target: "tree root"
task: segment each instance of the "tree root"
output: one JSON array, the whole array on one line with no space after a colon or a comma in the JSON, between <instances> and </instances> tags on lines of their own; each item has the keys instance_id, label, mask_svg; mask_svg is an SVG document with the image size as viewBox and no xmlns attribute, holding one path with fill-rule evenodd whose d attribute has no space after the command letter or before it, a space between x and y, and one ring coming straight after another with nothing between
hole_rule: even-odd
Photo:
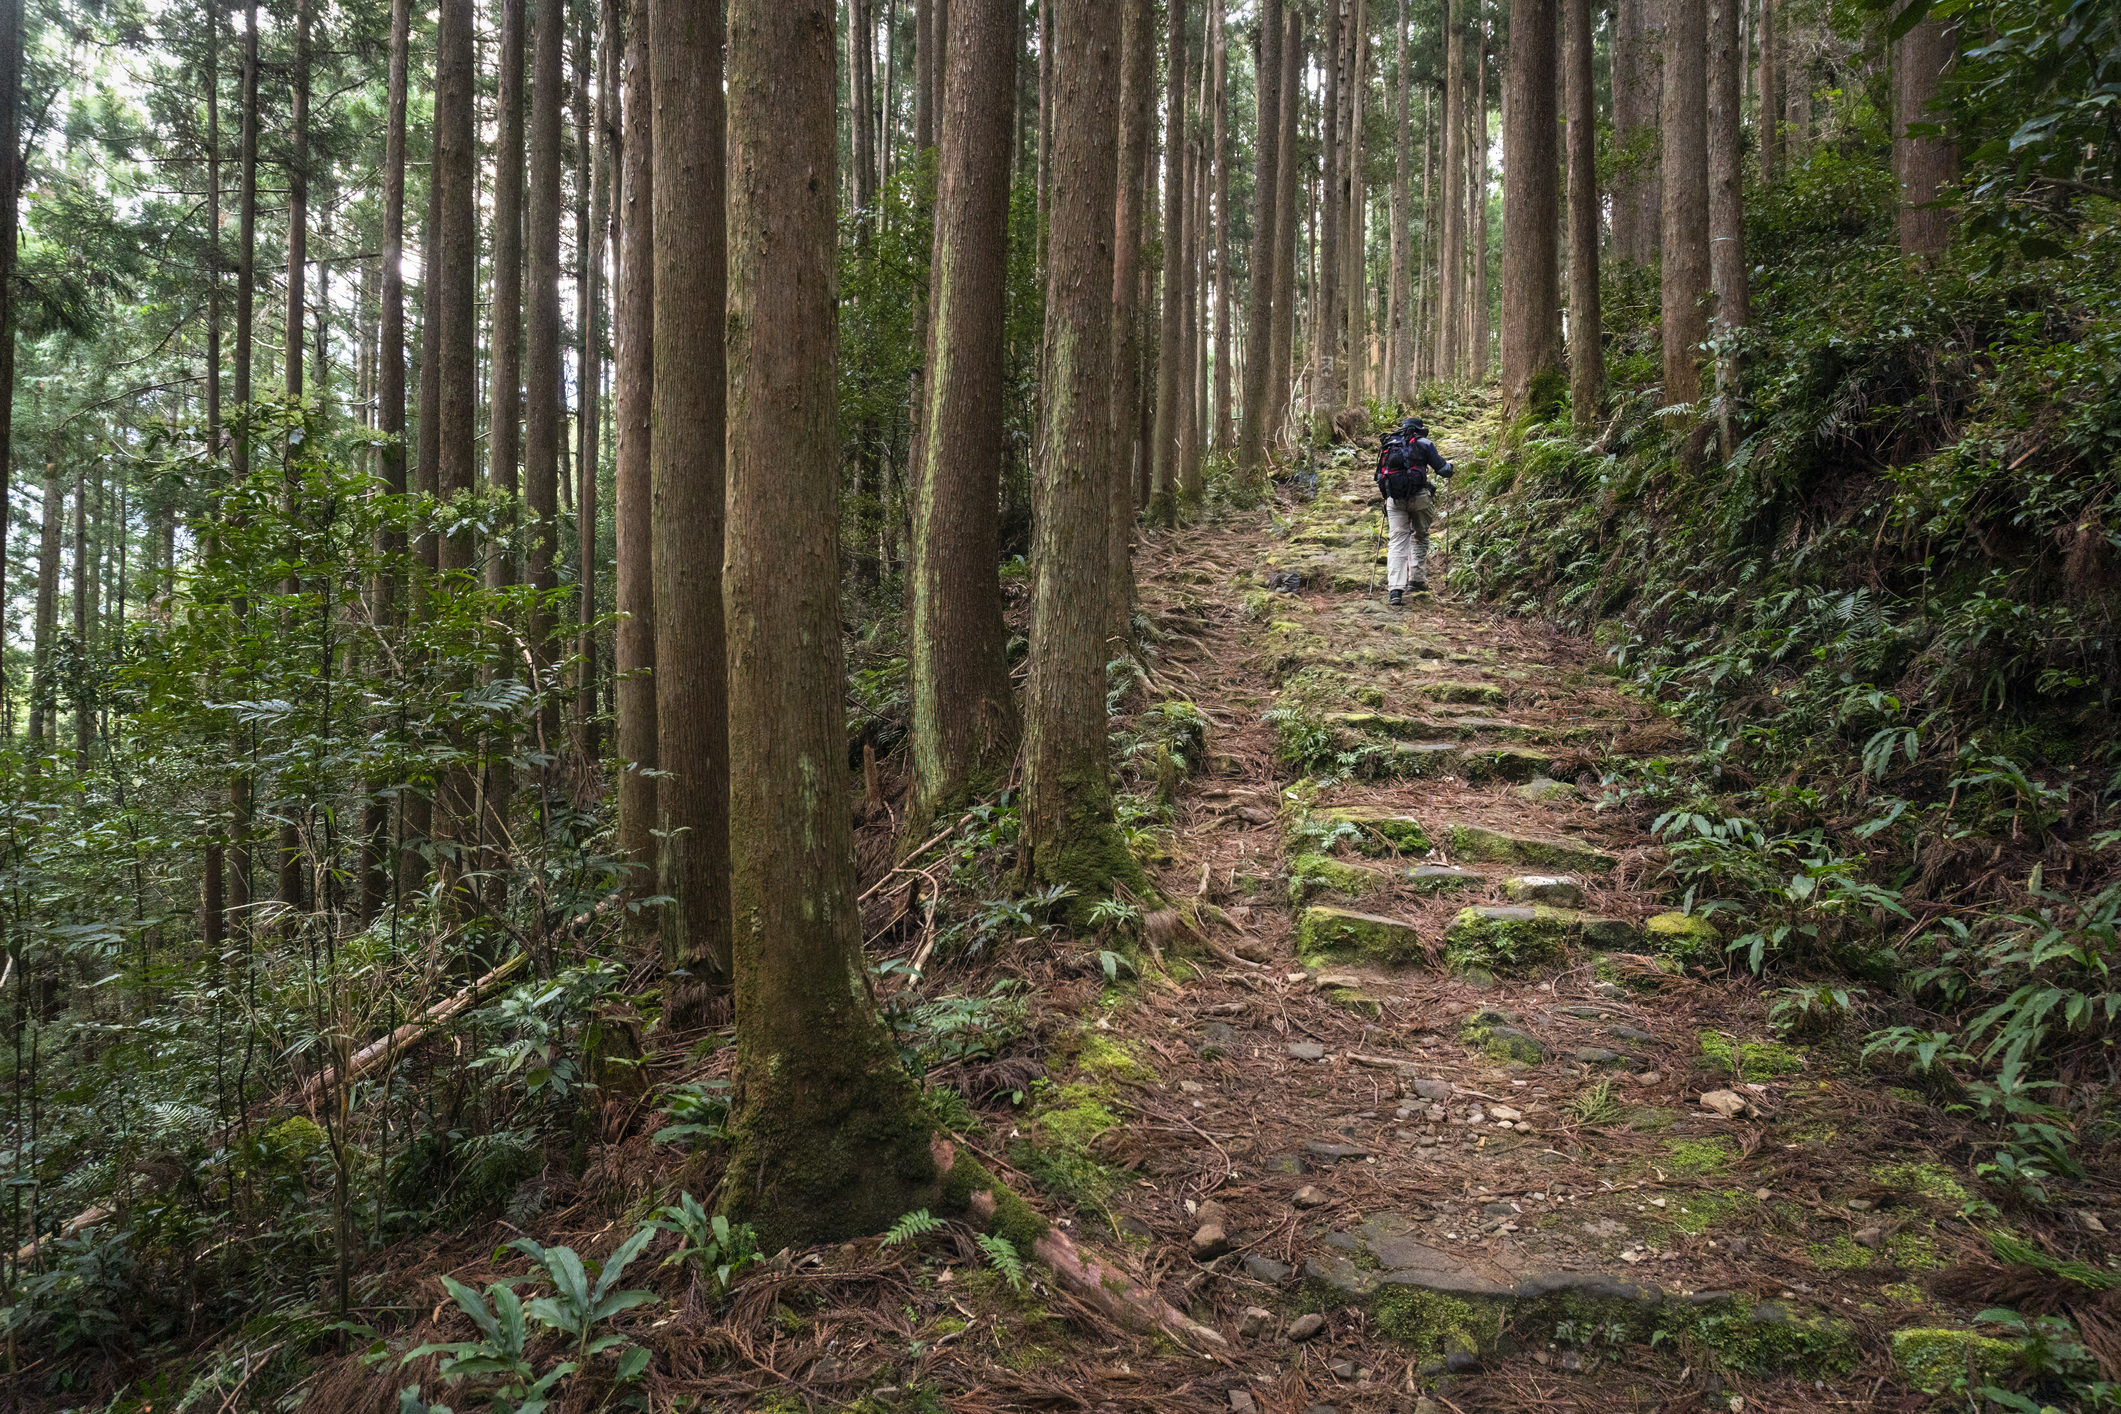
<instances>
[{"instance_id":1,"label":"tree root","mask_svg":"<svg viewBox=\"0 0 2121 1414\"><path fill-rule=\"evenodd\" d=\"M1049 1267L1058 1286L1122 1327L1142 1333L1164 1333L1203 1353L1219 1356L1228 1344L1218 1332L1191 1319L1130 1276L1085 1254L1066 1233L1037 1217L1020 1198L975 1159L959 1157L955 1143L938 1133L930 1143L942 1185L942 1206L1023 1247Z\"/></svg>"}]
</instances>

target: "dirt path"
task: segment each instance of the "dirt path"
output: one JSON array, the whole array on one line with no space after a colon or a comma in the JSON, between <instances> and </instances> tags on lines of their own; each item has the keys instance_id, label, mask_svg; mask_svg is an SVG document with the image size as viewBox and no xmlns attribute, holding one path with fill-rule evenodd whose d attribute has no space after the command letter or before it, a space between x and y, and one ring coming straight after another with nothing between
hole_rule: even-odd
<instances>
[{"instance_id":1,"label":"dirt path","mask_svg":"<svg viewBox=\"0 0 2121 1414\"><path fill-rule=\"evenodd\" d=\"M1316 497L1160 539L1141 559L1141 601L1158 639L1151 669L1163 693L1188 696L1208 720L1206 764L1182 786L1160 887L1227 956L1111 1015L1076 1071L1078 1090L1110 1096L1127 1123L1095 1146L1138 1176L1109 1209L1167 1295L1234 1337L1231 1409L1524 1409L1921 1407L1892 1353L1895 1329L1953 1324L1916 1283L1973 1237L1954 1217L1967 1194L1926 1156L1920 1105L1848 1080L1849 1058L1777 1043L1757 986L1721 972L1722 940L1674 910L1650 839L1592 798L1604 762L1685 751L1685 737L1606 675L1592 646L1440 593L1387 608L1367 464L1352 457L1322 469ZM1447 453L1468 454L1464 425L1440 428ZM1297 593L1260 587L1291 570L1304 578Z\"/></svg>"}]
</instances>

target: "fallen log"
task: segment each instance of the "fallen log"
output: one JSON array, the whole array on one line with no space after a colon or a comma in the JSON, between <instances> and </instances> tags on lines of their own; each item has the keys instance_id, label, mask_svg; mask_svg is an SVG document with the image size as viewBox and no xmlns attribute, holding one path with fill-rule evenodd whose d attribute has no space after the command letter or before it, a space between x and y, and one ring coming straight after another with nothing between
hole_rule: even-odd
<instances>
[{"instance_id":1,"label":"fallen log","mask_svg":"<svg viewBox=\"0 0 2121 1414\"><path fill-rule=\"evenodd\" d=\"M528 962L528 955L519 953L450 997L429 1007L424 1013L355 1053L346 1065L349 1078L356 1078L415 1045L434 1029L474 1005L486 992L518 971ZM285 1108L306 1108L337 1084L337 1068L327 1068L305 1082L291 1097L277 1097L260 1108L267 1112ZM99 1206L92 1206L63 1223L56 1236L64 1239L110 1220L115 1211ZM17 1265L35 1258L44 1239L40 1237L22 1246L16 1253ZM224 1143L227 1136L225 1129L217 1139Z\"/></svg>"}]
</instances>

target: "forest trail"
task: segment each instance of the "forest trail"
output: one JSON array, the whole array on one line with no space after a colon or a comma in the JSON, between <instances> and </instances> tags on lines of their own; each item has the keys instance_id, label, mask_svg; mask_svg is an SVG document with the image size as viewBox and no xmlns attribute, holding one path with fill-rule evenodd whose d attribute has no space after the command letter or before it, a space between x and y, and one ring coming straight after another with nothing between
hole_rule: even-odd
<instances>
[{"instance_id":1,"label":"forest trail","mask_svg":"<svg viewBox=\"0 0 2121 1414\"><path fill-rule=\"evenodd\" d=\"M1722 970L1723 942L1659 881L1662 856L1635 824L1593 803L1603 763L1686 751L1684 733L1620 686L1592 645L1439 593L1386 607L1371 443L1326 464L1309 505L1230 513L1215 527L1160 537L1136 561L1157 680L1207 717L1206 761L1181 788L1159 888L1214 941L1225 962L1110 1015L1113 1048L1085 1047L1079 1078L1120 1080L1128 1124L1098 1146L1140 1174L1111 1209L1169 1295L1232 1336L1242 1392L1260 1409L1528 1408L1583 1390L1582 1408L1643 1408L1745 1388L1755 1408L1819 1408L1900 1384L1893 1331L1942 1324L1915 1279L1973 1236L1952 1218L1968 1195L1930 1159L1919 1099L1845 1081L1852 1057L1778 1042L1759 986ZM1437 421L1447 456L1476 455L1491 427ZM1270 593L1261 582L1293 569L1302 590ZM1449 562L1449 498L1436 547Z\"/></svg>"}]
</instances>

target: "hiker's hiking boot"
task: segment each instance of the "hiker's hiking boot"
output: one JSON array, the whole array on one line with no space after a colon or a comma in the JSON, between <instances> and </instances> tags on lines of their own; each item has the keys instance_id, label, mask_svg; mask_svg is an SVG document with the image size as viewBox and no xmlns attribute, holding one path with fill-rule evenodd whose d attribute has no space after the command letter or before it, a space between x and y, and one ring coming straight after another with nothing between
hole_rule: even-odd
<instances>
[{"instance_id":1,"label":"hiker's hiking boot","mask_svg":"<svg viewBox=\"0 0 2121 1414\"><path fill-rule=\"evenodd\" d=\"M1395 607L1402 606L1403 602L1403 591L1396 588L1389 591L1389 604Z\"/></svg>"},{"instance_id":2,"label":"hiker's hiking boot","mask_svg":"<svg viewBox=\"0 0 2121 1414\"><path fill-rule=\"evenodd\" d=\"M1411 582L1410 588L1413 592L1422 593L1428 591L1428 586L1426 580L1421 578L1417 578ZM1399 602L1395 597L1395 602Z\"/></svg>"}]
</instances>

